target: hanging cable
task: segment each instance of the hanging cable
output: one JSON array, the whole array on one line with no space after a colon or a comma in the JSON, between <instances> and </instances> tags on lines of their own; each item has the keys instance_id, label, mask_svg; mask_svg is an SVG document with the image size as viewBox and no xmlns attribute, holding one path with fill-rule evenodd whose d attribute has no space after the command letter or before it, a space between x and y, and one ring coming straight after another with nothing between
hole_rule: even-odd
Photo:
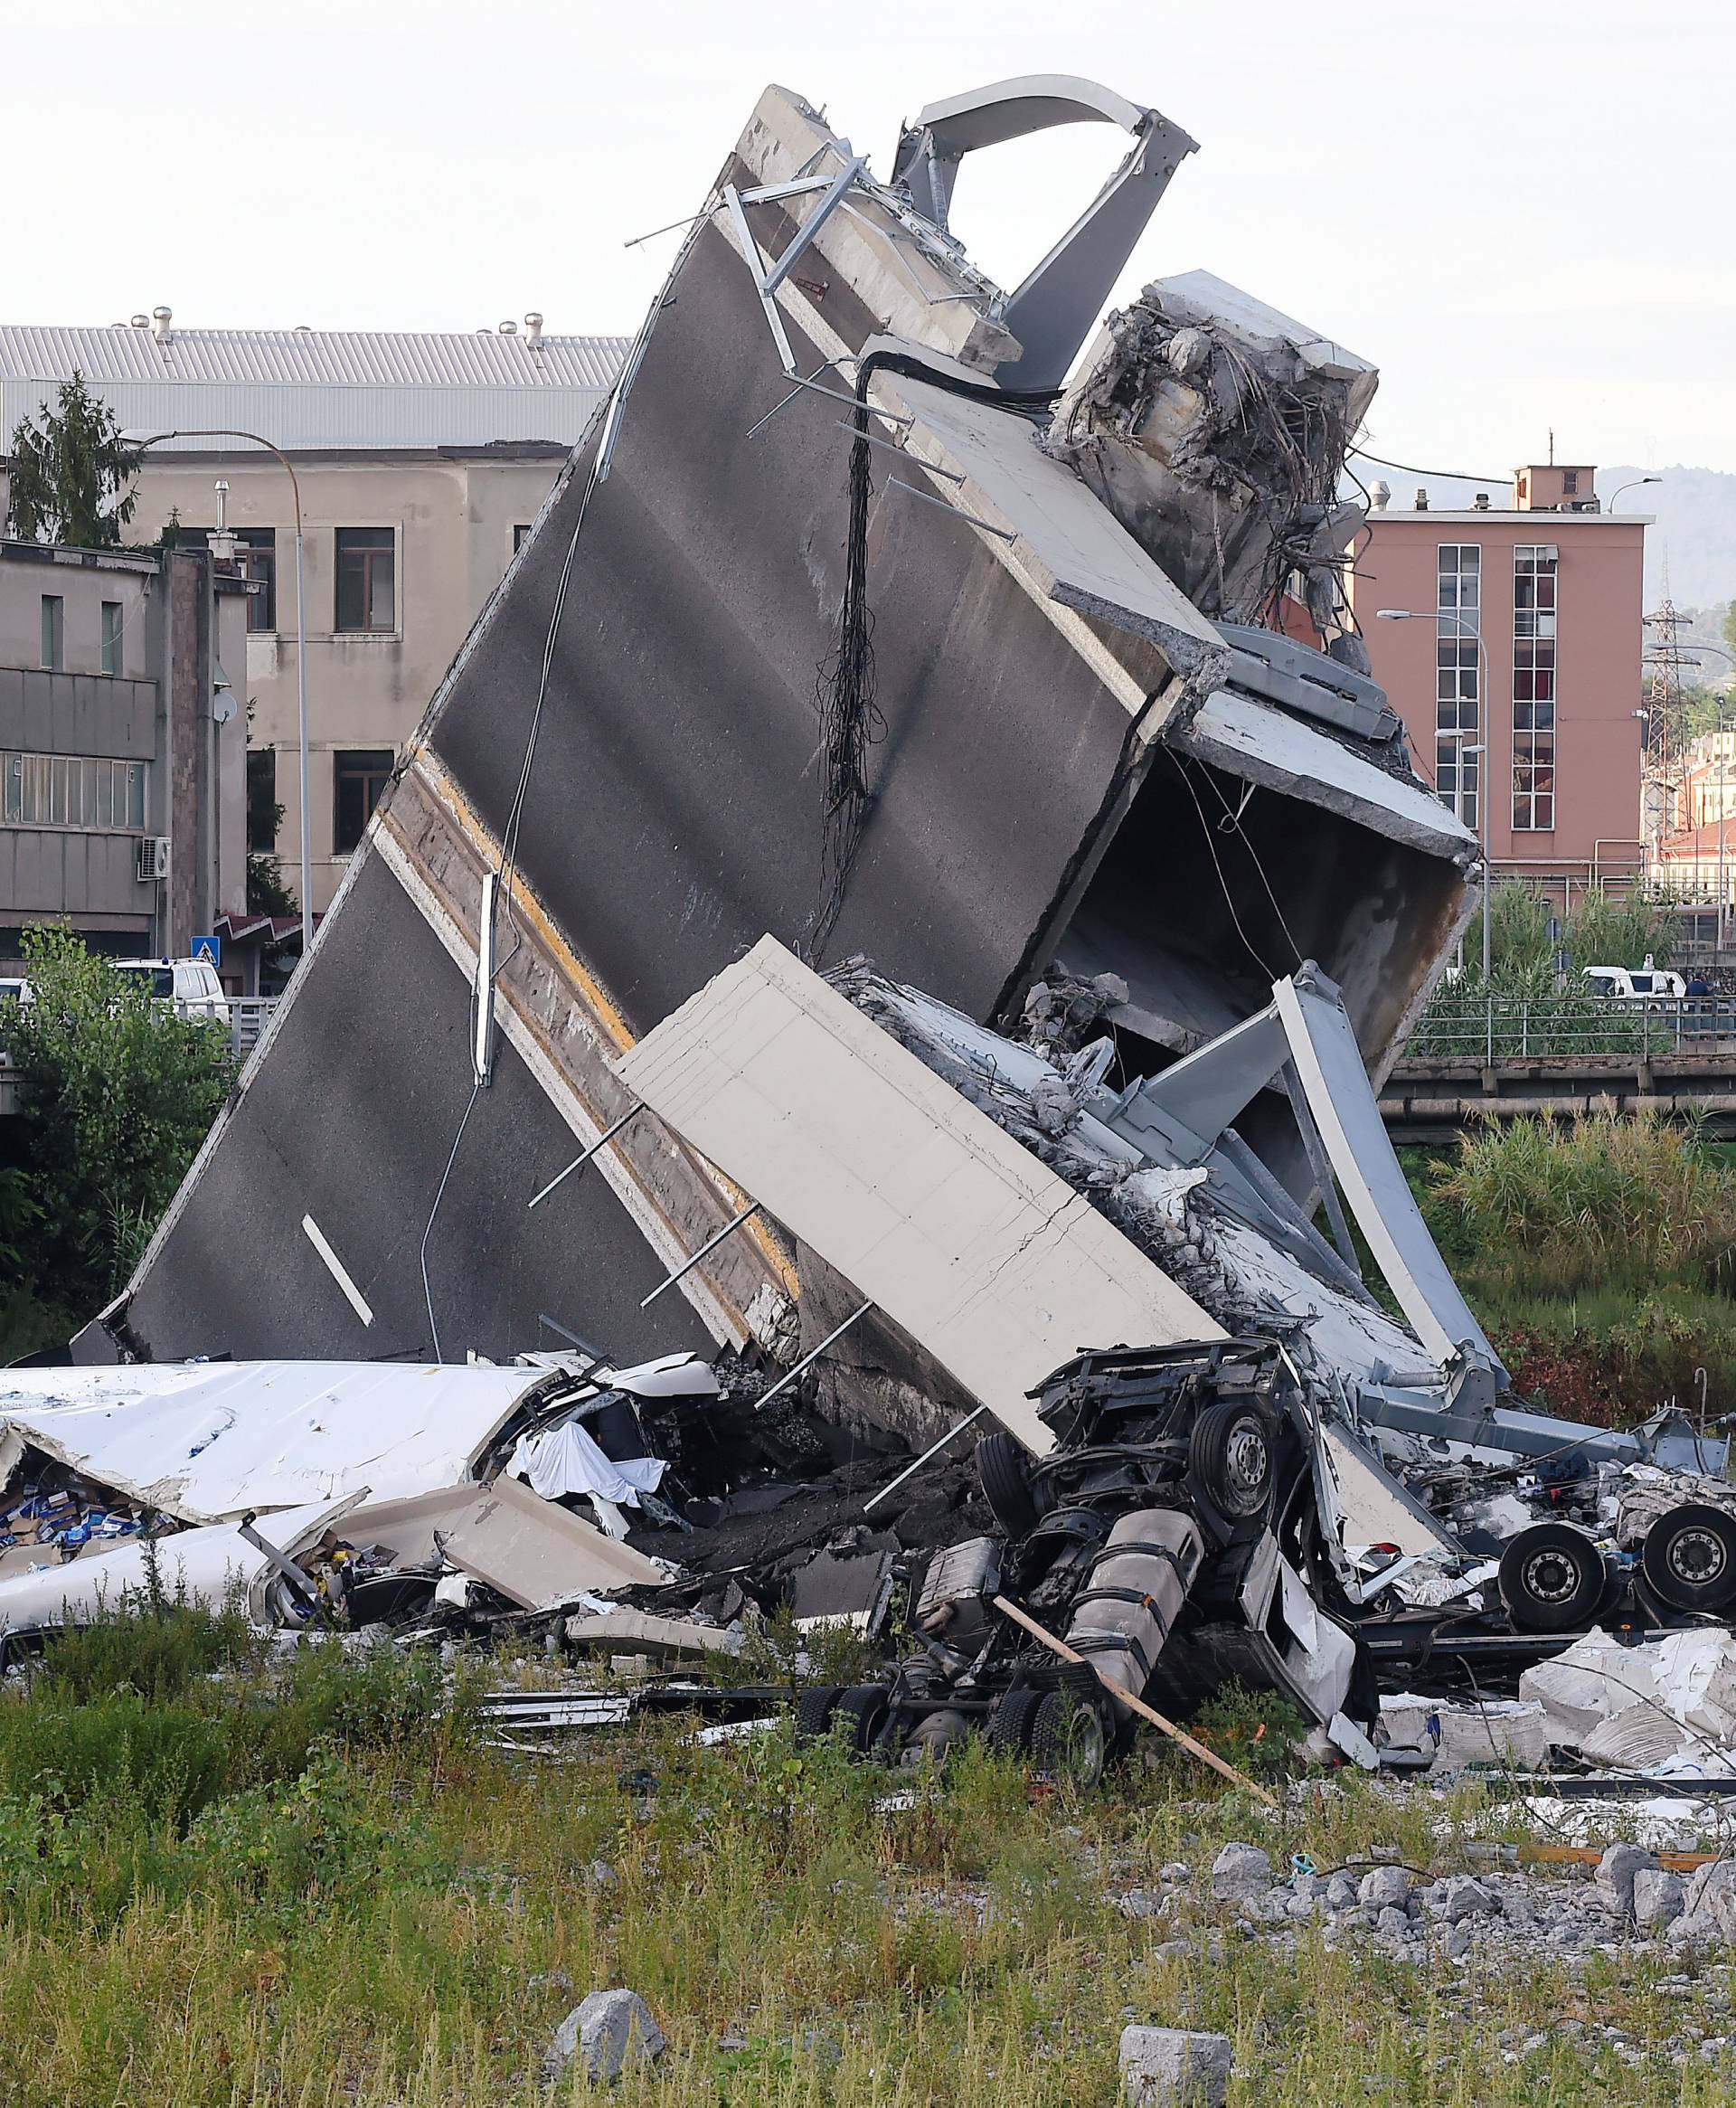
<instances>
[{"instance_id":1,"label":"hanging cable","mask_svg":"<svg viewBox=\"0 0 1736 2108\"><path fill-rule=\"evenodd\" d=\"M1270 903L1276 918L1298 967L1304 963L1304 955L1296 942L1252 839L1242 827L1241 817L1247 802L1237 808L1231 807L1215 773L1207 770L1206 780L1224 808L1224 818L1217 823L1218 830L1234 834L1241 840ZM1250 784L1250 797L1254 789Z\"/></svg>"},{"instance_id":2,"label":"hanging cable","mask_svg":"<svg viewBox=\"0 0 1736 2108\"><path fill-rule=\"evenodd\" d=\"M1238 914L1234 899L1222 869L1213 838L1213 833L1184 758L1173 749L1165 748L1165 752L1174 762L1193 800L1233 925L1243 945L1269 983L1275 982L1278 978L1252 943Z\"/></svg>"},{"instance_id":3,"label":"hanging cable","mask_svg":"<svg viewBox=\"0 0 1736 2108\"><path fill-rule=\"evenodd\" d=\"M820 880L818 897L804 950L809 964L817 964L838 921L873 799L867 779L868 751L884 737L887 725L875 700L873 615L868 601L868 520L873 497L869 387L874 373L883 370L1020 415L1048 410L1059 390L1007 391L967 381L908 354L884 351L858 364L847 487L849 504L843 594L835 644L818 667L816 692L821 727L822 790Z\"/></svg>"},{"instance_id":4,"label":"hanging cable","mask_svg":"<svg viewBox=\"0 0 1736 2108\"><path fill-rule=\"evenodd\" d=\"M1512 483L1512 475L1506 472L1496 475L1482 474L1475 472L1437 470L1400 463L1373 454L1363 448L1353 445L1347 450L1358 458L1401 473L1472 482L1504 485Z\"/></svg>"}]
</instances>

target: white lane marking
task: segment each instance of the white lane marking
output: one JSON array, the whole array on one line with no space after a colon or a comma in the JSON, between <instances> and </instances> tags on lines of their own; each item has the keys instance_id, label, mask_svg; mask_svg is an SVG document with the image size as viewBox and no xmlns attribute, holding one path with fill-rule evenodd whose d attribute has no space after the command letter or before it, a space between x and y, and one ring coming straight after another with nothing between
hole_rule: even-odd
<instances>
[{"instance_id":1,"label":"white lane marking","mask_svg":"<svg viewBox=\"0 0 1736 2108\"><path fill-rule=\"evenodd\" d=\"M364 1326L371 1327L373 1321L373 1312L310 1214L304 1215L301 1227Z\"/></svg>"}]
</instances>

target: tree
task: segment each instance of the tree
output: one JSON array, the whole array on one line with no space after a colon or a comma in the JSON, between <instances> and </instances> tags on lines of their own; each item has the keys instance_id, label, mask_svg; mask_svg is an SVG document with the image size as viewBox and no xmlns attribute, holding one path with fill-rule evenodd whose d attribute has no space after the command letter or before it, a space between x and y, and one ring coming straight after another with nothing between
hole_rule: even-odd
<instances>
[{"instance_id":1,"label":"tree","mask_svg":"<svg viewBox=\"0 0 1736 2108\"><path fill-rule=\"evenodd\" d=\"M299 914L299 902L284 878L278 860L270 852L249 851L246 867L246 906L249 913L289 918ZM282 807L276 808L280 816Z\"/></svg>"},{"instance_id":2,"label":"tree","mask_svg":"<svg viewBox=\"0 0 1736 2108\"><path fill-rule=\"evenodd\" d=\"M41 405L35 418L20 422L12 439L11 531L21 539L91 548L116 547L137 506L137 496L134 482L145 449L127 443L109 408L89 391L77 370L59 389L57 409Z\"/></svg>"},{"instance_id":3,"label":"tree","mask_svg":"<svg viewBox=\"0 0 1736 2108\"><path fill-rule=\"evenodd\" d=\"M7 1003L0 1031L19 1071L18 1115L33 1219L27 1255L33 1283L42 1300L90 1316L125 1282L228 1093L237 1068L226 1029L212 1022L182 1019L152 997L144 978L118 972L69 930L37 927L22 939L33 1000L21 1007Z\"/></svg>"},{"instance_id":4,"label":"tree","mask_svg":"<svg viewBox=\"0 0 1736 2108\"><path fill-rule=\"evenodd\" d=\"M1722 635L1726 644L1732 651L1736 651L1736 599L1728 604L1723 616L1722 627Z\"/></svg>"}]
</instances>

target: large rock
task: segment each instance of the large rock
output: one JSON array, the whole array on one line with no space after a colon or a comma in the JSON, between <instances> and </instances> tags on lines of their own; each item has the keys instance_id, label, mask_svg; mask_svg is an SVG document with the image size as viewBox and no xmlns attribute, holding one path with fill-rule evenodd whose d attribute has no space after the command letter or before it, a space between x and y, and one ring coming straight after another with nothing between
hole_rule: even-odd
<instances>
[{"instance_id":1,"label":"large rock","mask_svg":"<svg viewBox=\"0 0 1736 2108\"><path fill-rule=\"evenodd\" d=\"M644 2001L633 1990L617 1989L592 1993L569 2013L556 2032L543 2066L545 2079L557 2080L576 2059L592 2084L611 2084L629 2066L645 2066L656 2061L665 2047L665 2037Z\"/></svg>"},{"instance_id":2,"label":"large rock","mask_svg":"<svg viewBox=\"0 0 1736 2108\"><path fill-rule=\"evenodd\" d=\"M1231 2039L1223 2035L1135 2025L1124 2028L1119 2044L1124 2101L1132 2108L1224 2108L1233 2057Z\"/></svg>"},{"instance_id":3,"label":"large rock","mask_svg":"<svg viewBox=\"0 0 1736 2108\"><path fill-rule=\"evenodd\" d=\"M1358 1901L1363 1907L1378 1912L1389 1908L1403 1910L1409 1898L1410 1884L1409 1876L1403 1867L1391 1865L1376 1866L1363 1876L1358 1889Z\"/></svg>"},{"instance_id":4,"label":"large rock","mask_svg":"<svg viewBox=\"0 0 1736 2108\"><path fill-rule=\"evenodd\" d=\"M1639 1929L1660 1933L1684 1914L1685 1886L1680 1875L1664 1868L1641 1868L1635 1873L1632 1895L1633 1915Z\"/></svg>"},{"instance_id":5,"label":"large rock","mask_svg":"<svg viewBox=\"0 0 1736 2108\"><path fill-rule=\"evenodd\" d=\"M1448 1923L1456 1924L1467 1918L1497 1914L1501 1906L1498 1895L1475 1876L1451 1876L1439 1885L1438 1897L1429 1905L1436 1914Z\"/></svg>"},{"instance_id":6,"label":"large rock","mask_svg":"<svg viewBox=\"0 0 1736 2108\"><path fill-rule=\"evenodd\" d=\"M1266 1850L1244 1842L1227 1843L1218 1854L1212 1869L1212 1894L1217 1900L1224 1902L1244 1902L1267 1894L1273 1885L1272 1863Z\"/></svg>"},{"instance_id":7,"label":"large rock","mask_svg":"<svg viewBox=\"0 0 1736 2108\"><path fill-rule=\"evenodd\" d=\"M1635 1882L1638 1872L1656 1869L1659 1862L1652 1853L1628 1842L1617 1842L1607 1849L1598 1866L1595 1881L1598 1895L1610 1910L1622 1916L1630 1918L1634 1914Z\"/></svg>"},{"instance_id":8,"label":"large rock","mask_svg":"<svg viewBox=\"0 0 1736 2108\"><path fill-rule=\"evenodd\" d=\"M1710 1919L1725 1941L1736 1940L1736 1864L1722 1857L1697 1870L1690 1880L1684 1899L1684 1917Z\"/></svg>"}]
</instances>

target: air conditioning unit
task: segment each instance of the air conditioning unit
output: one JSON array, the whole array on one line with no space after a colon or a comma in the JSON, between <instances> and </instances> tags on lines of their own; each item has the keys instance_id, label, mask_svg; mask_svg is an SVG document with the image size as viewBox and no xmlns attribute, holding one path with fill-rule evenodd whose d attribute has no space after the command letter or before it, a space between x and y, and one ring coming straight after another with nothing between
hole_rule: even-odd
<instances>
[{"instance_id":1,"label":"air conditioning unit","mask_svg":"<svg viewBox=\"0 0 1736 2108\"><path fill-rule=\"evenodd\" d=\"M169 837L144 837L137 844L137 879L141 883L153 883L165 880L170 876L171 858L171 842Z\"/></svg>"}]
</instances>

